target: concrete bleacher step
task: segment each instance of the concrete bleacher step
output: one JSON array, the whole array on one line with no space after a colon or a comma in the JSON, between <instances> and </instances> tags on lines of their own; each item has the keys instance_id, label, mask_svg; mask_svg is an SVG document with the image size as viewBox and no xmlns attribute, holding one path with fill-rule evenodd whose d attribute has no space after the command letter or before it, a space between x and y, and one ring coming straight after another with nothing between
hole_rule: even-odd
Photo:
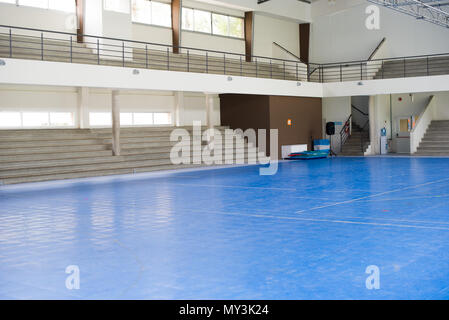
<instances>
[{"instance_id":1,"label":"concrete bleacher step","mask_svg":"<svg viewBox=\"0 0 449 320\"><path fill-rule=\"evenodd\" d=\"M192 141L183 143L176 141L170 141L170 134L175 127L141 127L137 128L121 128L121 156L112 156L111 145L111 129L53 129L31 130L6 130L0 131L0 184L28 182L117 174L151 171L181 167L172 163L170 159L171 152L173 145L185 145L190 146L190 152L188 156L182 159L186 162L192 162L192 158L200 156L207 146L207 142L203 141L198 145ZM224 161L251 163L255 163L256 159L252 153L248 154L248 150L255 150L250 143L239 144L228 138L217 152L221 153ZM224 137L224 131L229 127L221 126L216 128ZM192 127L185 127L188 132L192 133ZM201 128L203 134L207 127ZM216 143L217 149L220 144Z\"/></svg>"},{"instance_id":2,"label":"concrete bleacher step","mask_svg":"<svg viewBox=\"0 0 449 320\"><path fill-rule=\"evenodd\" d=\"M445 120L433 120L429 126L422 140L417 149L415 155L420 156L449 156L449 121Z\"/></svg>"}]
</instances>

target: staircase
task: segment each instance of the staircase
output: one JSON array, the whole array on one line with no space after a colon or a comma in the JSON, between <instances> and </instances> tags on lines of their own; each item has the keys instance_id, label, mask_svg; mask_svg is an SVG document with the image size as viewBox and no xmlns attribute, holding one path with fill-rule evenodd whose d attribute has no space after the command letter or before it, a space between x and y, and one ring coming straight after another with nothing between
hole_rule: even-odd
<instances>
[{"instance_id":1,"label":"staircase","mask_svg":"<svg viewBox=\"0 0 449 320\"><path fill-rule=\"evenodd\" d=\"M440 120L438 121L433 120L431 123L425 134L423 139L420 144L415 155L420 156L449 156L449 121L445 120L445 121Z\"/></svg>"},{"instance_id":2,"label":"staircase","mask_svg":"<svg viewBox=\"0 0 449 320\"><path fill-rule=\"evenodd\" d=\"M170 141L170 137L173 127L149 127L145 128L121 128L121 156L112 156L112 136L111 129L50 129L28 130L10 130L0 131L0 184L7 184L87 177L144 172L200 166L202 165L189 164L173 165L170 159L170 152L173 146L179 143ZM248 159L247 149L253 146L245 142L242 147L235 144L232 148L222 145L222 152L228 159L245 163L255 163L255 159L252 155ZM197 148L191 148L190 161L193 155L201 155L201 150ZM225 127L215 127L224 135ZM192 127L185 129L191 132ZM205 141L201 147L205 147Z\"/></svg>"},{"instance_id":3,"label":"staircase","mask_svg":"<svg viewBox=\"0 0 449 320\"><path fill-rule=\"evenodd\" d=\"M369 145L369 140L368 138L369 134L366 129L364 130L359 126L353 122L352 125L352 132L350 136L342 146L342 149L340 155L345 156L363 156L365 153ZM363 148L362 145L362 138L363 140Z\"/></svg>"}]
</instances>

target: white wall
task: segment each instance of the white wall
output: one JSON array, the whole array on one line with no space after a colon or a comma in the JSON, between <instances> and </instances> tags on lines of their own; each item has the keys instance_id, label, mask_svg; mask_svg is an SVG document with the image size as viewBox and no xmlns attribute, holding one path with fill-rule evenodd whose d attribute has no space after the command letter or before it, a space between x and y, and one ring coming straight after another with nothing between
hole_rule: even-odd
<instances>
[{"instance_id":1,"label":"white wall","mask_svg":"<svg viewBox=\"0 0 449 320\"><path fill-rule=\"evenodd\" d=\"M299 24L296 22L272 17L260 14L255 14L254 23L254 43L253 54L259 56L279 58L293 60L297 60L290 55L284 55L284 53L280 53L279 49L272 44L276 42L297 56L299 56Z\"/></svg>"},{"instance_id":2,"label":"white wall","mask_svg":"<svg viewBox=\"0 0 449 320\"><path fill-rule=\"evenodd\" d=\"M364 0L338 0L334 6L330 6L327 0L320 0L312 4L313 20L311 28L311 61L317 63L359 60L366 60L383 37L387 37L385 55L389 57L420 55L449 52L449 29L445 28L423 21L414 18L380 6L380 30L368 30L365 26L366 15L365 10L370 3Z\"/></svg>"},{"instance_id":3,"label":"white wall","mask_svg":"<svg viewBox=\"0 0 449 320\"><path fill-rule=\"evenodd\" d=\"M73 13L29 7L23 6L17 6L13 4L0 3L0 18L1 24L6 25L50 30L62 32L68 32L72 33L76 32L76 24L74 24Z\"/></svg>"},{"instance_id":4,"label":"white wall","mask_svg":"<svg viewBox=\"0 0 449 320\"><path fill-rule=\"evenodd\" d=\"M323 98L322 101L323 130L323 138L330 139L326 134L325 126L327 122L336 122L336 134L332 138L332 150L338 153L340 149L341 142L339 134L344 124L350 115L351 113L351 97L338 97L334 98Z\"/></svg>"}]
</instances>

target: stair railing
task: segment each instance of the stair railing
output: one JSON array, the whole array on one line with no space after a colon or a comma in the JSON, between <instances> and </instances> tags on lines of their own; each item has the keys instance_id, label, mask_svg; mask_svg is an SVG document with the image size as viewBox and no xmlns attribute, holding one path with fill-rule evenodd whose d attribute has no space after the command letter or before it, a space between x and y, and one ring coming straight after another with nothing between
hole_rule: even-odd
<instances>
[{"instance_id":1,"label":"stair railing","mask_svg":"<svg viewBox=\"0 0 449 320\"><path fill-rule=\"evenodd\" d=\"M351 114L346 121L343 126L340 132L340 153L342 150L343 146L347 140L351 135L351 126L352 114Z\"/></svg>"}]
</instances>

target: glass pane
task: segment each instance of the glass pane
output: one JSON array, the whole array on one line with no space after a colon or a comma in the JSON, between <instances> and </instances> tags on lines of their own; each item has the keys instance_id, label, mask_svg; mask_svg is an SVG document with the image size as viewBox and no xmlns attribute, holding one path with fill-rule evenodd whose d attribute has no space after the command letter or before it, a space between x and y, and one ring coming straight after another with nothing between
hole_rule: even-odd
<instances>
[{"instance_id":1,"label":"glass pane","mask_svg":"<svg viewBox=\"0 0 449 320\"><path fill-rule=\"evenodd\" d=\"M229 25L228 16L216 14L212 14L213 24L213 34L225 36L229 36Z\"/></svg>"},{"instance_id":2,"label":"glass pane","mask_svg":"<svg viewBox=\"0 0 449 320\"><path fill-rule=\"evenodd\" d=\"M233 37L244 38L244 19L240 18L233 17L229 17L229 35Z\"/></svg>"},{"instance_id":3,"label":"glass pane","mask_svg":"<svg viewBox=\"0 0 449 320\"><path fill-rule=\"evenodd\" d=\"M194 10L194 31L202 32L211 33L211 13L206 11L196 10Z\"/></svg>"},{"instance_id":4,"label":"glass pane","mask_svg":"<svg viewBox=\"0 0 449 320\"><path fill-rule=\"evenodd\" d=\"M122 13L129 13L130 8L129 3L130 5L129 0L104 0L104 10L117 12Z\"/></svg>"},{"instance_id":5,"label":"glass pane","mask_svg":"<svg viewBox=\"0 0 449 320\"><path fill-rule=\"evenodd\" d=\"M76 11L76 7L75 0L49 0L49 9L52 9L67 12L72 12L74 13Z\"/></svg>"},{"instance_id":6,"label":"glass pane","mask_svg":"<svg viewBox=\"0 0 449 320\"><path fill-rule=\"evenodd\" d=\"M171 5L169 4L152 1L152 24L158 25L160 26L171 27L172 22L171 21Z\"/></svg>"},{"instance_id":7,"label":"glass pane","mask_svg":"<svg viewBox=\"0 0 449 320\"><path fill-rule=\"evenodd\" d=\"M133 125L133 114L131 113L120 113L120 124L122 125L129 126Z\"/></svg>"},{"instance_id":8,"label":"glass pane","mask_svg":"<svg viewBox=\"0 0 449 320\"><path fill-rule=\"evenodd\" d=\"M95 126L108 126L112 124L112 122L111 113L105 112L91 112L89 115L90 125Z\"/></svg>"},{"instance_id":9,"label":"glass pane","mask_svg":"<svg viewBox=\"0 0 449 320\"><path fill-rule=\"evenodd\" d=\"M26 127L34 127L49 126L49 116L48 112L23 112L23 126Z\"/></svg>"},{"instance_id":10,"label":"glass pane","mask_svg":"<svg viewBox=\"0 0 449 320\"><path fill-rule=\"evenodd\" d=\"M171 113L154 113L154 124L157 125L167 125L171 124Z\"/></svg>"},{"instance_id":11,"label":"glass pane","mask_svg":"<svg viewBox=\"0 0 449 320\"><path fill-rule=\"evenodd\" d=\"M0 112L0 127L20 127L21 125L21 117L20 112Z\"/></svg>"},{"instance_id":12,"label":"glass pane","mask_svg":"<svg viewBox=\"0 0 449 320\"><path fill-rule=\"evenodd\" d=\"M151 24L151 2L147 0L133 0L132 5L132 21L137 22Z\"/></svg>"},{"instance_id":13,"label":"glass pane","mask_svg":"<svg viewBox=\"0 0 449 320\"><path fill-rule=\"evenodd\" d=\"M194 15L193 10L188 8L182 8L182 29L186 30L190 30L193 31L194 29L193 23L194 21L193 17Z\"/></svg>"},{"instance_id":14,"label":"glass pane","mask_svg":"<svg viewBox=\"0 0 449 320\"><path fill-rule=\"evenodd\" d=\"M48 9L48 0L19 0L19 5L35 7Z\"/></svg>"},{"instance_id":15,"label":"glass pane","mask_svg":"<svg viewBox=\"0 0 449 320\"><path fill-rule=\"evenodd\" d=\"M51 112L50 115L50 125L53 126L72 126L74 125L73 118L73 113L67 112Z\"/></svg>"},{"instance_id":16,"label":"glass pane","mask_svg":"<svg viewBox=\"0 0 449 320\"><path fill-rule=\"evenodd\" d=\"M153 114L151 113L134 113L134 125L149 125L153 124Z\"/></svg>"}]
</instances>

